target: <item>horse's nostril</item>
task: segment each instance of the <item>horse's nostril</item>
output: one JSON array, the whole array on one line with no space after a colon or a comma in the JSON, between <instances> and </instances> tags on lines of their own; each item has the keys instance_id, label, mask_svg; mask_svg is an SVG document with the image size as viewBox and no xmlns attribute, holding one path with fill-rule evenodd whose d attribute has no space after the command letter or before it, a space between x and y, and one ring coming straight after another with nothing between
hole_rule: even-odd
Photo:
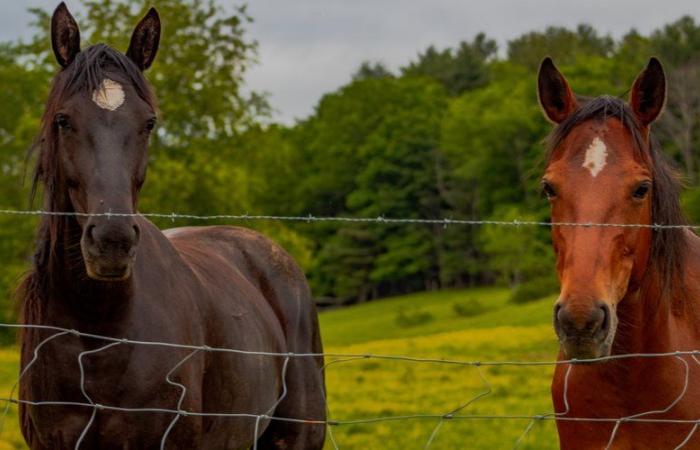
<instances>
[{"instance_id":1,"label":"horse's nostril","mask_svg":"<svg viewBox=\"0 0 700 450\"><path fill-rule=\"evenodd\" d=\"M610 310L607 304L604 304L600 306L600 310L602 311L602 320L600 326L600 331L606 335L608 331L610 326Z\"/></svg>"},{"instance_id":2,"label":"horse's nostril","mask_svg":"<svg viewBox=\"0 0 700 450\"><path fill-rule=\"evenodd\" d=\"M557 332L562 331L566 328L567 321L565 311L560 303L556 303L553 310L553 320L555 329Z\"/></svg>"},{"instance_id":3,"label":"horse's nostril","mask_svg":"<svg viewBox=\"0 0 700 450\"><path fill-rule=\"evenodd\" d=\"M140 239L140 228L138 225L134 224L133 226L134 234L134 245L138 244L138 243Z\"/></svg>"},{"instance_id":4,"label":"horse's nostril","mask_svg":"<svg viewBox=\"0 0 700 450\"><path fill-rule=\"evenodd\" d=\"M556 303L554 307L554 320L556 324L556 322L560 322L564 319L563 318L562 316L561 318L562 306L560 303Z\"/></svg>"},{"instance_id":5,"label":"horse's nostril","mask_svg":"<svg viewBox=\"0 0 700 450\"><path fill-rule=\"evenodd\" d=\"M95 226L94 224L90 224L85 231L85 235L89 243L95 243L95 235L94 237Z\"/></svg>"}]
</instances>

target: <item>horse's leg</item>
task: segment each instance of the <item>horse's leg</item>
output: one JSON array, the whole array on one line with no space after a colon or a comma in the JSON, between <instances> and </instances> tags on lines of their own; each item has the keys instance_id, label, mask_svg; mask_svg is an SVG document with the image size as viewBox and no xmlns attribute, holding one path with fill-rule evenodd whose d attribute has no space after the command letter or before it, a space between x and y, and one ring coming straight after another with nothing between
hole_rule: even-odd
<instances>
[{"instance_id":1,"label":"horse's leg","mask_svg":"<svg viewBox=\"0 0 700 450\"><path fill-rule=\"evenodd\" d=\"M290 359L286 377L287 385L287 395L274 412L275 417L325 421L326 415L325 393L323 383L323 377L319 369L317 360L310 357ZM325 437L325 424L315 424L272 420L268 427L258 441L258 450L319 450L323 448Z\"/></svg>"},{"instance_id":2,"label":"horse's leg","mask_svg":"<svg viewBox=\"0 0 700 450\"><path fill-rule=\"evenodd\" d=\"M287 389L286 397L280 403L274 412L275 417L320 421L326 421L326 404L325 379L323 371L324 364L323 357L312 357L294 357L289 360L285 381ZM319 424L272 420L268 427L258 441L258 448L262 450L320 450L324 447L326 428L325 423ZM317 316L314 310L309 318L307 339L307 343L296 348L298 353L307 352L322 354L323 350Z\"/></svg>"}]
</instances>

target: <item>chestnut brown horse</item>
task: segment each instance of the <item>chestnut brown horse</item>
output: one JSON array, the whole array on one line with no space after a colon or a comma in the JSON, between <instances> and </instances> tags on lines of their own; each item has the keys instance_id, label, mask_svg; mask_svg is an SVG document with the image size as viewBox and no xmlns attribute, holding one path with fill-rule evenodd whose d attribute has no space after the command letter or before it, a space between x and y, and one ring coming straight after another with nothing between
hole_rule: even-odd
<instances>
[{"instance_id":1,"label":"chestnut brown horse","mask_svg":"<svg viewBox=\"0 0 700 450\"><path fill-rule=\"evenodd\" d=\"M700 349L700 238L683 228L552 226L552 237L561 291L554 309L554 326L560 342L560 359L587 359L633 353L660 353ZM662 66L654 57L634 81L628 102L612 97L584 98L576 96L549 57L541 65L538 82L539 99L545 115L557 125L550 136L543 189L551 204L551 222L681 225L685 223L679 204L680 183L650 133L650 126L663 110L667 88ZM695 420L700 418L700 365L692 356L636 357L556 367L552 388L555 410L562 413L556 423L562 449L672 449L684 442L685 448L700 448L700 432L691 435L692 423L659 423L652 420ZM633 416L653 422L577 421L566 418L615 419Z\"/></svg>"},{"instance_id":2,"label":"chestnut brown horse","mask_svg":"<svg viewBox=\"0 0 700 450\"><path fill-rule=\"evenodd\" d=\"M145 179L149 135L155 124L155 98L142 72L152 64L159 45L160 19L152 8L135 29L126 55L102 44L81 50L78 26L63 3L52 17L52 46L61 68L54 80L43 118L35 183L43 184L44 208L48 211L84 214L43 216L33 267L20 289L22 314L25 324L57 326L112 337L288 354L322 352L317 317L303 273L288 254L266 238L250 230L224 226L175 229L165 233L136 213L138 194ZM161 449L161 441L176 414L165 412L124 412L80 406L36 405L27 402L89 402L81 388L94 403L112 407L178 409L183 385L186 390L180 409L196 413L241 413L301 419L325 420L324 387L321 356L291 357L236 354L120 343L103 349L107 342L66 333L47 341L20 383L22 433L31 448L51 450L80 448L93 449ZM181 415L164 442L165 449L247 449L256 442L259 449L321 449L326 427L295 422L251 417L222 417ZM26 368L38 344L56 332L30 328L21 335L21 366ZM86 381L81 385L80 354ZM121 216L99 216L108 213L126 213Z\"/></svg>"}]
</instances>

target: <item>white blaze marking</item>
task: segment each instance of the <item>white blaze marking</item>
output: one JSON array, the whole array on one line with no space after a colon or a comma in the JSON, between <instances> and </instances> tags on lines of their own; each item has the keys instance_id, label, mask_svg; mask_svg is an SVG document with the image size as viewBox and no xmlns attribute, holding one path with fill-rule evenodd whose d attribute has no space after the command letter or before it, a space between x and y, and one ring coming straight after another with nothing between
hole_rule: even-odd
<instances>
[{"instance_id":1,"label":"white blaze marking","mask_svg":"<svg viewBox=\"0 0 700 450\"><path fill-rule=\"evenodd\" d=\"M98 89L93 92L92 99L98 106L106 110L115 111L124 103L125 98L125 94L121 84L109 79L105 78Z\"/></svg>"},{"instance_id":2,"label":"white blaze marking","mask_svg":"<svg viewBox=\"0 0 700 450\"><path fill-rule=\"evenodd\" d=\"M604 142L598 137L596 136L588 148L585 155L585 159L582 167L588 169L592 176L595 177L602 171L606 164L607 154L607 148Z\"/></svg>"}]
</instances>

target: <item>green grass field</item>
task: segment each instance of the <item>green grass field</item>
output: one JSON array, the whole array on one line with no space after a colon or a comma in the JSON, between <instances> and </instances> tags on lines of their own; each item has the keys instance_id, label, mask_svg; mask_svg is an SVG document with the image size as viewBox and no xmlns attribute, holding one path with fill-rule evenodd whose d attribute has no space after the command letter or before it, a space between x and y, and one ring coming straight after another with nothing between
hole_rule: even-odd
<instances>
[{"instance_id":1,"label":"green grass field","mask_svg":"<svg viewBox=\"0 0 700 450\"><path fill-rule=\"evenodd\" d=\"M326 352L391 354L466 360L553 360L556 355L556 342L551 325L552 298L516 306L507 301L509 292L501 289L478 289L412 295L324 313L321 320ZM416 414L444 414L462 405L486 388L477 368L369 359L333 364L326 369L331 418L342 420ZM460 412L465 415L532 415L550 412L552 408L548 393L553 367L481 367L481 371L493 391ZM360 425L335 426L331 431L340 449L423 449L438 421L418 419ZM434 449L512 449L529 422L521 420L472 420L454 419L444 423L431 444ZM531 449L557 449L554 422L546 421L535 425L520 447Z\"/></svg>"},{"instance_id":2,"label":"green grass field","mask_svg":"<svg viewBox=\"0 0 700 450\"><path fill-rule=\"evenodd\" d=\"M509 304L507 289L478 289L419 294L384 300L320 314L326 353L360 354L371 353L481 361L508 360L554 360L556 353L556 343L550 322L552 298L521 305ZM331 419L345 420L418 414L443 414L459 407L487 388L479 373L479 369L491 387L491 393L471 404L459 413L465 415L535 415L552 411L549 392L552 367L467 367L442 364L363 359L332 364L326 369ZM423 449L437 423L433 418L334 426L331 430L339 449ZM529 421L500 419L478 420L453 419L444 422L435 436L431 449L512 449ZM525 449L557 449L553 421L543 421L535 425L519 447ZM6 397L17 376L17 350L10 348L0 351L0 390ZM15 407L8 414L0 439L0 450L24 448L18 428ZM327 448L334 448L329 440Z\"/></svg>"}]
</instances>

